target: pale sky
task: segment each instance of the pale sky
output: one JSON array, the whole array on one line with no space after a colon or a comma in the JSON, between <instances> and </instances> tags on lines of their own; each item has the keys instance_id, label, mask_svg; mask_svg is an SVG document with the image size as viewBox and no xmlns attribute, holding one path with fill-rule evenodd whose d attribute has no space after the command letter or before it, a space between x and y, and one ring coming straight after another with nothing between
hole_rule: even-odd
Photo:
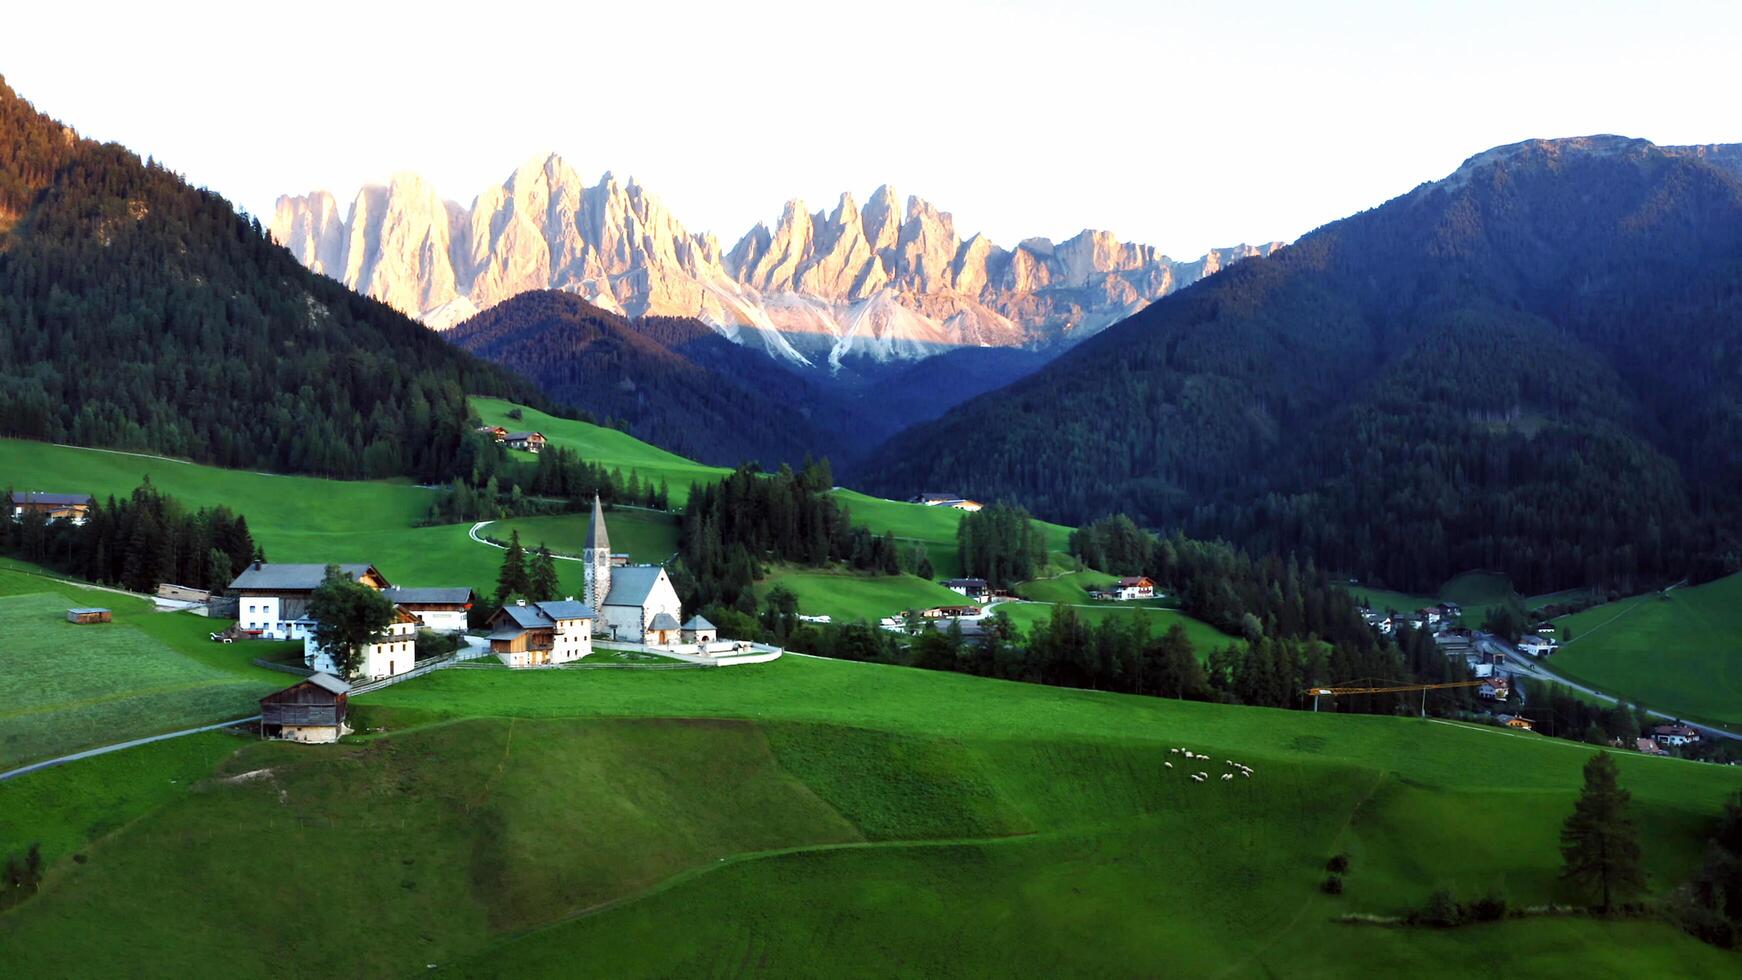
<instances>
[{"instance_id":1,"label":"pale sky","mask_svg":"<svg viewBox=\"0 0 1742 980\"><path fill-rule=\"evenodd\" d=\"M359 185L412 169L463 205L530 157L556 150L591 181L606 170L640 179L693 231L713 231L729 244L758 220L774 221L788 197L825 209L846 189L860 199L885 181L953 213L959 234L983 231L1005 246L1035 234L1062 239L1091 226L1189 258L1212 246L1288 238L1446 174L1478 150L1527 138L1616 133L1670 143L1742 141L1735 60L1742 49L1742 4L1722 2L1285 2L1265 0L983 2L886 0L882 2L493 2L462 5L343 3L98 3L10 5L0 37L0 72L27 99L86 134L149 154L268 220L276 196L327 187L346 204Z\"/></svg>"}]
</instances>

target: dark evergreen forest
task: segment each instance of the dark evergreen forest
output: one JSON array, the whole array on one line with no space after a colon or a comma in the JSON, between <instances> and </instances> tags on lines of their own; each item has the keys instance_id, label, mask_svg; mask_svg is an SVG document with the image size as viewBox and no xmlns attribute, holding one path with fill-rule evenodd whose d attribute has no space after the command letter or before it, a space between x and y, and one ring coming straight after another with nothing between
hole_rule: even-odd
<instances>
[{"instance_id":1,"label":"dark evergreen forest","mask_svg":"<svg viewBox=\"0 0 1742 980\"><path fill-rule=\"evenodd\" d=\"M468 393L496 394L550 407L530 383L454 349L413 321L304 268L222 198L117 145L92 142L35 110L0 81L0 337L0 435L163 453L219 465L353 477L403 475L438 480L463 468Z\"/></svg>"},{"instance_id":2,"label":"dark evergreen forest","mask_svg":"<svg viewBox=\"0 0 1742 980\"><path fill-rule=\"evenodd\" d=\"M453 344L532 379L550 396L644 440L699 461L730 467L749 460L771 467L818 452L834 440L808 417L813 410L826 412L827 395L762 352L738 345L696 319L653 317L631 320L599 308L574 295L557 291L532 291L508 299L454 327L445 335Z\"/></svg>"},{"instance_id":3,"label":"dark evergreen forest","mask_svg":"<svg viewBox=\"0 0 1742 980\"><path fill-rule=\"evenodd\" d=\"M180 501L157 490L148 479L126 497L95 501L85 523L77 526L69 521L46 521L40 512L32 511L15 520L0 520L0 552L51 567L90 581L116 585L136 592L151 593L159 584L172 583L199 589L222 590L252 561L263 557L251 535L245 517L222 507L190 510Z\"/></svg>"},{"instance_id":4,"label":"dark evergreen forest","mask_svg":"<svg viewBox=\"0 0 1742 980\"><path fill-rule=\"evenodd\" d=\"M980 498L1016 499L1044 518L1078 524L1123 511L1145 526L1231 540L1255 553L1303 553L1325 567L1406 589L1431 589L1467 568L1501 569L1527 594L1586 584L1631 591L1685 576L1706 577L1739 569L1737 488L1742 486L1742 181L1704 158L1621 137L1525 144L1487 155L1453 177L1323 228L1268 258L1244 262L1156 303L1026 379L898 436L852 475L873 490L896 496L947 485Z\"/></svg>"}]
</instances>

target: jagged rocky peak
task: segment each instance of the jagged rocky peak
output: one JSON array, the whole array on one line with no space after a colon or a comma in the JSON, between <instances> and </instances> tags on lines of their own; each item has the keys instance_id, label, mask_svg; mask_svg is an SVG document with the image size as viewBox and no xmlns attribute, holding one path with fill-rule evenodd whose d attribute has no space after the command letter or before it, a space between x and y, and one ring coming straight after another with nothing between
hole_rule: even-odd
<instances>
[{"instance_id":1,"label":"jagged rocky peak","mask_svg":"<svg viewBox=\"0 0 1742 980\"><path fill-rule=\"evenodd\" d=\"M1192 262L1177 262L1144 245L1123 242L1107 231L1085 231L1060 244L1034 237L1006 250L980 233L961 239L950 214L918 196L901 197L888 185L878 187L861 204L847 191L831 207L812 210L801 200L788 201L774 223L758 223L726 250L713 235L692 233L645 186L606 172L591 186L556 153L531 158L464 206L442 199L427 182L409 173L361 190L342 219L330 193L280 198L271 230L301 262L442 329L519 292L550 287L569 291L616 312L698 317L732 338L799 364L840 364L846 357L917 358L964 345L1044 347L1081 338L1235 259L1269 250L1221 249Z\"/></svg>"}]
</instances>

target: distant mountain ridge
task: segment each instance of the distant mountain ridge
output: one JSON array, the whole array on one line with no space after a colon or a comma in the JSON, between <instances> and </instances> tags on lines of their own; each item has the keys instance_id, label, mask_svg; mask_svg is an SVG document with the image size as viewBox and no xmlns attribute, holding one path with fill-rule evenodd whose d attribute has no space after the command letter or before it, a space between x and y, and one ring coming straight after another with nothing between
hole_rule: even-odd
<instances>
[{"instance_id":1,"label":"distant mountain ridge","mask_svg":"<svg viewBox=\"0 0 1742 980\"><path fill-rule=\"evenodd\" d=\"M533 380L555 401L581 409L644 440L706 463L729 466L750 460L770 468L824 454L838 461L855 460L904 427L936 417L961 401L1026 375L1047 361L1044 353L1016 348L962 348L916 362L871 363L863 370L823 376L738 344L698 320L672 317L625 318L563 291L540 290L521 293L451 328L442 335L455 345Z\"/></svg>"},{"instance_id":2,"label":"distant mountain ridge","mask_svg":"<svg viewBox=\"0 0 1742 980\"><path fill-rule=\"evenodd\" d=\"M1227 537L1257 552L1311 555L1322 565L1408 588L1430 588L1464 568L1502 569L1527 593L1598 584L1624 590L1742 566L1741 513L1734 490L1742 480L1742 146L1658 147L1645 140L1597 136L1523 142L1475 154L1451 175L1309 234L1290 246L1162 299L1020 380L895 437L851 475L868 489L895 495L946 485L981 498L1018 499L1049 519L1077 523L1122 510L1151 525Z\"/></svg>"},{"instance_id":3,"label":"distant mountain ridge","mask_svg":"<svg viewBox=\"0 0 1742 980\"><path fill-rule=\"evenodd\" d=\"M426 180L411 173L360 190L342 217L337 200L326 191L279 198L269 230L307 266L442 330L523 291L552 288L574 293L601 309L629 316L688 316L796 366L837 367L849 360L915 360L964 346L1052 348L1080 341L1169 293L1241 259L1274 251L1279 243L1218 249L1184 262L1101 231L1086 231L1062 243L1033 237L1008 250L977 234L962 240L949 214L914 196L903 203L887 185L876 190L862 207L844 193L831 211L814 211L793 200L773 228L760 223L727 250L711 235L690 233L661 202L633 179L621 184L609 173L591 186L555 154L523 166L465 207L442 198Z\"/></svg>"}]
</instances>

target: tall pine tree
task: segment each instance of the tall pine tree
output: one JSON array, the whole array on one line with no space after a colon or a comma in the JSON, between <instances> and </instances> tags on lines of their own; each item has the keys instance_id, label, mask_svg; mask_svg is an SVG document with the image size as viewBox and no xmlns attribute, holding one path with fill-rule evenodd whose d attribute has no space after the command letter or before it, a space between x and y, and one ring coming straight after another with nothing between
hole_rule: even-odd
<instances>
[{"instance_id":1,"label":"tall pine tree","mask_svg":"<svg viewBox=\"0 0 1742 980\"><path fill-rule=\"evenodd\" d=\"M1637 828L1628 811L1631 794L1619 786L1617 764L1606 751L1595 755L1584 767L1584 788L1560 834L1564 865L1562 877L1599 896L1599 910L1607 914L1628 898L1644 891L1646 883Z\"/></svg>"},{"instance_id":2,"label":"tall pine tree","mask_svg":"<svg viewBox=\"0 0 1742 980\"><path fill-rule=\"evenodd\" d=\"M517 530L511 532L511 539L505 553L498 580L496 599L498 605L504 604L515 595L525 596L528 591L529 582L524 553Z\"/></svg>"}]
</instances>

